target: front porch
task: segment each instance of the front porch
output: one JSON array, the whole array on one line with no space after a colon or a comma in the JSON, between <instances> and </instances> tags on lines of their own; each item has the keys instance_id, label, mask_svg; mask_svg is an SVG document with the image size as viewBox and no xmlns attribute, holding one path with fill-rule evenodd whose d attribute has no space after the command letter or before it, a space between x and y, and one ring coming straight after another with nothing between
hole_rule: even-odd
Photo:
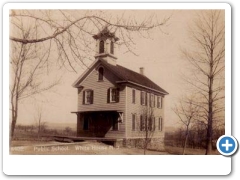
<instances>
[{"instance_id":1,"label":"front porch","mask_svg":"<svg viewBox=\"0 0 240 180\"><path fill-rule=\"evenodd\" d=\"M92 111L88 112L75 112L77 115L77 137L85 137L83 138L90 137L101 138L112 137L117 138L119 134L119 132L121 132L119 125L123 122L122 113L123 112L116 111Z\"/></svg>"}]
</instances>

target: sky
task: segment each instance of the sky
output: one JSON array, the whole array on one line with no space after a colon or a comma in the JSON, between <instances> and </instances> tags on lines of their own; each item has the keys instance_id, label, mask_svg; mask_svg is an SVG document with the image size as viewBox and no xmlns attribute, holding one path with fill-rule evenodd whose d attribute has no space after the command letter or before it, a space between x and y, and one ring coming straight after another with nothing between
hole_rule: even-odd
<instances>
[{"instance_id":1,"label":"sky","mask_svg":"<svg viewBox=\"0 0 240 180\"><path fill-rule=\"evenodd\" d=\"M195 16L196 11L188 10L160 10L152 12L146 11L141 13L137 12L125 12L125 16L131 15L139 18L143 18L150 13L154 13L160 20L166 17L171 17L170 19L164 27L162 27L162 31L154 30L150 35L152 39L148 39L136 37L132 40L135 42L135 51L137 56L131 53L125 53L122 47L117 47L117 64L121 65L137 72L139 72L139 67L144 67L146 76L152 80L169 93L165 99L165 125L173 127L175 126L179 126L179 121L171 109L181 95L184 91L181 77L181 73L185 70L185 63L180 51L181 47L188 47L189 45L188 30L189 24ZM58 71L54 68L54 76L62 76L61 84L57 86L49 92L45 93L40 96L22 101L20 105L18 123L21 124L32 124L36 122L37 109L42 109L42 114L43 120L49 123L76 123L76 115L71 113L72 112L77 110L77 89L72 87L73 82L85 71L82 67L76 67L77 73L70 72L65 69ZM48 81L47 77L44 81ZM92 39L93 43L96 40Z\"/></svg>"}]
</instances>

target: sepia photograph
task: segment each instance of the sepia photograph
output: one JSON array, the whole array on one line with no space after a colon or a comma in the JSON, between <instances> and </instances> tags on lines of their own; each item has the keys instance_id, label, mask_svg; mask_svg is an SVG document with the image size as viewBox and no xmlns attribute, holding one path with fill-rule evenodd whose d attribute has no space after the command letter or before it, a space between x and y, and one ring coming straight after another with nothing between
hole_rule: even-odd
<instances>
[{"instance_id":1,"label":"sepia photograph","mask_svg":"<svg viewBox=\"0 0 240 180\"><path fill-rule=\"evenodd\" d=\"M217 139L225 134L225 9L93 9L77 9L9 9L9 16L9 154L13 156L18 155L220 155L216 146Z\"/></svg>"}]
</instances>

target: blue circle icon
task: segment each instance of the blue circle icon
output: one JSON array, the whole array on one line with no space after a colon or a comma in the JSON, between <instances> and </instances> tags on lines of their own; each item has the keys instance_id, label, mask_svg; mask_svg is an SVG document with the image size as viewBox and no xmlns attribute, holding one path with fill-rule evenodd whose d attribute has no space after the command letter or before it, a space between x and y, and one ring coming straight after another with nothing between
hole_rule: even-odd
<instances>
[{"instance_id":1,"label":"blue circle icon","mask_svg":"<svg viewBox=\"0 0 240 180\"><path fill-rule=\"evenodd\" d=\"M235 153L238 147L238 143L236 139L232 136L230 136L224 135L220 137L217 142L217 148L218 150L222 155L229 156Z\"/></svg>"}]
</instances>

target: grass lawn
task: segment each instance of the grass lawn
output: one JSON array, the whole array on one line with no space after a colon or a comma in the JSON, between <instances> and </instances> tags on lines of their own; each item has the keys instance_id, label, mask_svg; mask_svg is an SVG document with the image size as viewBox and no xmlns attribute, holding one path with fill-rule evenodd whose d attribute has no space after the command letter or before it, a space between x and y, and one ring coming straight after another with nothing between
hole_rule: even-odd
<instances>
[{"instance_id":1,"label":"grass lawn","mask_svg":"<svg viewBox=\"0 0 240 180\"><path fill-rule=\"evenodd\" d=\"M165 146L165 149L169 154L182 155L183 150L184 149L180 147L166 146ZM185 151L185 155L205 155L205 149L200 149L186 148ZM217 150L213 150L212 155L220 155L220 154Z\"/></svg>"}]
</instances>

